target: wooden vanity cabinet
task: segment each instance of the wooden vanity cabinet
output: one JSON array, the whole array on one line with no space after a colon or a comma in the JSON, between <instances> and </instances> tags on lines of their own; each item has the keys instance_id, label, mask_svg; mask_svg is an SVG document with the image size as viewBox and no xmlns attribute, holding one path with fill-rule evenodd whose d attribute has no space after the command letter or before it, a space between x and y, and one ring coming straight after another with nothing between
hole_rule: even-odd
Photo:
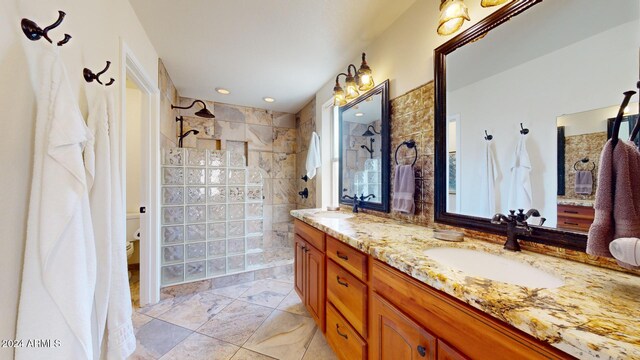
<instances>
[{"instance_id":1,"label":"wooden vanity cabinet","mask_svg":"<svg viewBox=\"0 0 640 360\"><path fill-rule=\"evenodd\" d=\"M442 292L435 289L296 219L295 226L295 288L312 316L325 335L328 343L341 360L414 360L423 359L446 360L483 359L574 359L571 356Z\"/></svg>"},{"instance_id":2,"label":"wooden vanity cabinet","mask_svg":"<svg viewBox=\"0 0 640 360\"><path fill-rule=\"evenodd\" d=\"M316 323L323 333L325 332L325 293L326 289L325 280L325 274L324 233L301 222L295 221L295 234L294 281L294 287L304 304L306 308Z\"/></svg>"},{"instance_id":3,"label":"wooden vanity cabinet","mask_svg":"<svg viewBox=\"0 0 640 360\"><path fill-rule=\"evenodd\" d=\"M436 349L437 343L436 337L430 333L379 295L374 293L372 296L371 317L372 331L373 335L370 339L370 354L371 359L399 359L415 360L422 359L435 360L437 355Z\"/></svg>"}]
</instances>

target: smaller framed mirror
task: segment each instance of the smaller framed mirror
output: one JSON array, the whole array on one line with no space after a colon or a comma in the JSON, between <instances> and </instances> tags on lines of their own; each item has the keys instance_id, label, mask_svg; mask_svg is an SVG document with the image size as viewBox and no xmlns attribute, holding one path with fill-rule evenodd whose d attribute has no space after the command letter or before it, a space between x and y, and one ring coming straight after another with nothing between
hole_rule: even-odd
<instances>
[{"instance_id":1,"label":"smaller framed mirror","mask_svg":"<svg viewBox=\"0 0 640 360\"><path fill-rule=\"evenodd\" d=\"M340 154L339 173L340 204L352 205L354 196L358 198L361 208L385 212L389 212L390 170L390 123L388 80L339 109L339 150Z\"/></svg>"}]
</instances>

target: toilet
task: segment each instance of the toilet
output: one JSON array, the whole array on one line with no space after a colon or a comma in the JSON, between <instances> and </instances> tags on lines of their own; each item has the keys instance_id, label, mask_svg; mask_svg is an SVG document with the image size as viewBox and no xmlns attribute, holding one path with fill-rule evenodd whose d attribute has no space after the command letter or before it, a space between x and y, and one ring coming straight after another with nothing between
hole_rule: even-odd
<instances>
[{"instance_id":1,"label":"toilet","mask_svg":"<svg viewBox=\"0 0 640 360\"><path fill-rule=\"evenodd\" d=\"M140 240L140 213L127 213L126 226L127 244L126 242L127 263L130 264L134 263L138 264L138 259L134 259L133 256L135 252L135 242ZM129 270L129 278L131 278L131 273Z\"/></svg>"}]
</instances>

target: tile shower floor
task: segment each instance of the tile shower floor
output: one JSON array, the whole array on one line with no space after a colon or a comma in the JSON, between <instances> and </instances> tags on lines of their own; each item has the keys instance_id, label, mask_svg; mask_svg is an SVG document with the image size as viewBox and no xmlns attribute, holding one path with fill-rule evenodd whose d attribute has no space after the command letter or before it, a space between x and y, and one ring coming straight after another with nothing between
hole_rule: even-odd
<instances>
[{"instance_id":1,"label":"tile shower floor","mask_svg":"<svg viewBox=\"0 0 640 360\"><path fill-rule=\"evenodd\" d=\"M204 359L261 360L265 359L326 360L337 359L293 289L293 279L267 279L166 299L157 304L141 308L136 305L139 286L134 272L131 283L134 306L133 322L136 333L137 349L130 359Z\"/></svg>"}]
</instances>

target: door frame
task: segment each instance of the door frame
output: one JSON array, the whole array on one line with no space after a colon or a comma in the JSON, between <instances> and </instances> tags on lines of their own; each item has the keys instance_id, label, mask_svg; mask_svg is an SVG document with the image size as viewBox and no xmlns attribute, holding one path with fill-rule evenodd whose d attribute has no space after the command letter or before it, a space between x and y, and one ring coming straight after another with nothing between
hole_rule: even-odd
<instances>
[{"instance_id":1,"label":"door frame","mask_svg":"<svg viewBox=\"0 0 640 360\"><path fill-rule=\"evenodd\" d=\"M140 223L141 239L139 243L140 255L140 306L157 303L160 298L160 253L158 241L160 217L159 213L160 169L159 105L160 101L158 86L152 81L132 51L124 40L120 37L120 101L121 109L119 125L121 179L122 188L126 190L126 81L127 77L137 85L142 94L141 117L141 181L142 185L140 196L141 206L146 208L146 213L140 213ZM122 205L126 207L126 191L123 191ZM122 213L126 213L125 207Z\"/></svg>"}]
</instances>

